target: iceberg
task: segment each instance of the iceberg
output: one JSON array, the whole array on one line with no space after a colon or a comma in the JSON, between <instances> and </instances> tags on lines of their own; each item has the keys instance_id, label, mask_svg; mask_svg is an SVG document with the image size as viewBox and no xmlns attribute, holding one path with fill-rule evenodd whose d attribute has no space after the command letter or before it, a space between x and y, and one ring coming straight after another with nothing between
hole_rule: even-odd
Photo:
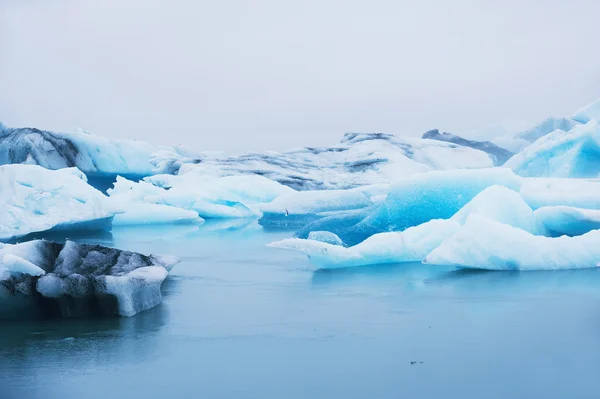
<instances>
[{"instance_id":1,"label":"iceberg","mask_svg":"<svg viewBox=\"0 0 600 399\"><path fill-rule=\"evenodd\" d=\"M550 206L540 208L535 211L535 216L545 227L551 236L563 236L561 235L575 236L582 235L593 230L600 230L600 210L596 209L594 210L577 208L566 206Z\"/></svg>"},{"instance_id":2,"label":"iceberg","mask_svg":"<svg viewBox=\"0 0 600 399\"><path fill-rule=\"evenodd\" d=\"M126 211L116 219L119 224L123 219L136 220L142 220L146 217L153 218L151 214L156 208L147 205L162 205L162 211L168 211L169 215L162 214L166 220L173 217L199 221L199 218L240 218L257 217L261 215L259 208L260 204L271 201L278 197L295 191L290 188L263 177L254 175L244 176L227 176L223 177L205 176L193 170L183 170L177 175L159 175L148 177L137 183L118 176L113 189L108 190L111 202L117 207ZM188 212L175 213L177 208Z\"/></svg>"},{"instance_id":3,"label":"iceberg","mask_svg":"<svg viewBox=\"0 0 600 399\"><path fill-rule=\"evenodd\" d=\"M0 186L2 190L0 197L0 240L8 240L32 233L53 230L109 230L115 211L106 196L86 183L86 176L76 168L71 168L54 171L33 165L2 165L0 169Z\"/></svg>"},{"instance_id":4,"label":"iceberg","mask_svg":"<svg viewBox=\"0 0 600 399\"><path fill-rule=\"evenodd\" d=\"M199 155L183 147L154 146L146 142L131 140L111 140L79 130L73 133L56 133L33 128L10 128L2 127L0 131L0 165L9 164L35 164L53 170L65 168L76 167L90 177L95 176L114 176L118 175L142 177L160 173L176 173L182 164L200 162Z\"/></svg>"},{"instance_id":5,"label":"iceberg","mask_svg":"<svg viewBox=\"0 0 600 399\"><path fill-rule=\"evenodd\" d=\"M288 249L299 251L307 255L313 264L320 268L326 269L352 267L362 265L413 262L421 262L425 256L460 228L460 224L450 220L433 220L417 226L409 228L402 232L395 232L379 233L352 247L345 247L315 240L294 238L286 239L269 244L270 247Z\"/></svg>"},{"instance_id":6,"label":"iceberg","mask_svg":"<svg viewBox=\"0 0 600 399\"><path fill-rule=\"evenodd\" d=\"M373 264L413 262L420 262L433 250L460 229L473 214L491 218L497 221L534 234L546 234L545 228L537 219L535 214L516 191L500 186L494 185L483 190L449 219L441 219L431 220L417 226L408 228L401 232L387 232L375 234L358 244L345 248L341 239L333 233L320 231L308 233L308 239L297 238L287 239L269 244L273 247L296 250L308 255L312 262L320 268L334 268Z\"/></svg>"},{"instance_id":7,"label":"iceberg","mask_svg":"<svg viewBox=\"0 0 600 399\"><path fill-rule=\"evenodd\" d=\"M4 311L0 313L0 318L17 316L10 309L11 305L27 303L29 312L19 317L51 316L74 317L105 315L130 316L155 306L161 302L160 286L173 266L179 262L178 258L172 256L156 255L145 256L137 253L94 245L79 244L71 241L62 244L41 240L37 240L13 245L0 243L0 306Z\"/></svg>"},{"instance_id":8,"label":"iceberg","mask_svg":"<svg viewBox=\"0 0 600 399\"><path fill-rule=\"evenodd\" d=\"M329 225L323 225L313 226L315 230L326 230L335 233L348 245L353 245L376 233L392 231L402 231L410 227L416 226L433 219L448 219L477 195L486 188L495 185L501 185L518 192L521 185L521 179L510 170L503 168L491 168L487 169L436 171L419 174L396 181L391 187L386 199L378 206L372 209L366 217L351 226L341 218L329 221ZM356 213L348 216L353 222L356 218Z\"/></svg>"},{"instance_id":9,"label":"iceberg","mask_svg":"<svg viewBox=\"0 0 600 399\"><path fill-rule=\"evenodd\" d=\"M498 222L477 214L472 214L467 220L464 226L456 233L444 241L425 258L424 263L436 265L453 266L464 268L492 270L548 270L590 268L600 266L600 248L597 244L600 239L600 230L595 230L583 235L575 237L564 236L555 238L534 235L521 229Z\"/></svg>"},{"instance_id":10,"label":"iceberg","mask_svg":"<svg viewBox=\"0 0 600 399\"><path fill-rule=\"evenodd\" d=\"M297 190L318 190L349 189L372 184L388 184L397 178L432 170L467 169L493 167L494 161L487 153L474 149L445 142L377 133L349 133L344 136L339 145L331 147L306 147L280 153L278 152L253 153L230 157L224 156L206 156L201 162L185 164L182 169L193 170L204 175L219 176L242 175L260 175Z\"/></svg>"},{"instance_id":11,"label":"iceberg","mask_svg":"<svg viewBox=\"0 0 600 399\"><path fill-rule=\"evenodd\" d=\"M567 132L559 130L542 137L507 161L505 166L511 168L519 175L529 177L558 177L581 178L598 177L600 173L600 126L596 120L592 120L584 125L579 125Z\"/></svg>"},{"instance_id":12,"label":"iceberg","mask_svg":"<svg viewBox=\"0 0 600 399\"><path fill-rule=\"evenodd\" d=\"M114 226L154 225L165 224L199 224L205 221L194 211L161 204L141 203L123 205L121 209L123 212L115 215L112 224Z\"/></svg>"}]
</instances>

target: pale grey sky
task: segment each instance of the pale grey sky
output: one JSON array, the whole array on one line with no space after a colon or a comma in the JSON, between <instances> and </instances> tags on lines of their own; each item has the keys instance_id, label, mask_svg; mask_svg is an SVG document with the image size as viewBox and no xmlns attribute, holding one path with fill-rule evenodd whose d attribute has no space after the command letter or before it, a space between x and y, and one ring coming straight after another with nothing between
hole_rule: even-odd
<instances>
[{"instance_id":1,"label":"pale grey sky","mask_svg":"<svg viewBox=\"0 0 600 399\"><path fill-rule=\"evenodd\" d=\"M600 96L600 51L598 23L600 0L413 0L229 1L167 0L0 0L0 120L10 126L29 126L72 132L74 125L111 138L135 138L162 144L185 144L199 150L219 149L230 151L285 149L303 145L335 144L346 131L378 131L416 136L433 127L460 133L508 119L536 121L550 115L564 115Z\"/></svg>"}]
</instances>

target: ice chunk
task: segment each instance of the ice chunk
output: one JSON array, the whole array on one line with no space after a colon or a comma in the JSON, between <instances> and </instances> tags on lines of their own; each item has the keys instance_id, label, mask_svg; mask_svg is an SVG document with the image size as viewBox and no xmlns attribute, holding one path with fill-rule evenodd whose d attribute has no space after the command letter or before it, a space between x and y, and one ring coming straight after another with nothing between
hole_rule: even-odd
<instances>
[{"instance_id":1,"label":"ice chunk","mask_svg":"<svg viewBox=\"0 0 600 399\"><path fill-rule=\"evenodd\" d=\"M572 236L582 235L593 230L600 229L600 210L596 210L584 209L566 206L551 206L539 208L535 211L535 215L551 234L555 236L567 235Z\"/></svg>"},{"instance_id":2,"label":"ice chunk","mask_svg":"<svg viewBox=\"0 0 600 399\"><path fill-rule=\"evenodd\" d=\"M281 240L268 245L272 247L296 250L308 255L312 263L321 268L339 268L363 265L422 261L428 253L460 228L460 224L450 220L433 220L418 226L409 228L402 232L391 232L377 234L354 246L347 248L318 241L294 238Z\"/></svg>"},{"instance_id":3,"label":"ice chunk","mask_svg":"<svg viewBox=\"0 0 600 399\"><path fill-rule=\"evenodd\" d=\"M512 168L518 175L533 177L597 177L600 173L600 127L597 121L593 120L584 125L579 125L567 132L558 130L539 139L509 160L504 166Z\"/></svg>"},{"instance_id":4,"label":"ice chunk","mask_svg":"<svg viewBox=\"0 0 600 399\"><path fill-rule=\"evenodd\" d=\"M488 217L499 222L522 229L536 235L543 235L545 231L544 227L540 224L532 209L517 192L503 186L499 186L495 185L487 188L478 194L467 204L456 213L451 219L463 225L471 214L477 214Z\"/></svg>"},{"instance_id":5,"label":"ice chunk","mask_svg":"<svg viewBox=\"0 0 600 399\"><path fill-rule=\"evenodd\" d=\"M161 301L160 286L170 270L180 259L172 256L147 256L137 253L94 245L86 245L68 241L64 244L40 240L15 245L3 244L0 248L0 268L9 271L2 274L1 286L6 290L8 296L28 296L33 308L46 316L62 316L69 317L95 315L116 315L129 316L156 305ZM51 310L58 314L48 314Z\"/></svg>"},{"instance_id":6,"label":"ice chunk","mask_svg":"<svg viewBox=\"0 0 600 399\"><path fill-rule=\"evenodd\" d=\"M311 240L317 241L334 245L344 246L344 244L340 238L336 235L330 232L324 231L313 231L308 234L308 239Z\"/></svg>"},{"instance_id":7,"label":"ice chunk","mask_svg":"<svg viewBox=\"0 0 600 399\"><path fill-rule=\"evenodd\" d=\"M0 197L0 240L5 240L35 232L40 232L58 228L67 229L110 228L110 222L115 212L107 197L86 183L85 177L77 168L72 168L53 171L32 165L5 165L0 167L0 186L2 190ZM107 221L94 225L93 221Z\"/></svg>"},{"instance_id":8,"label":"ice chunk","mask_svg":"<svg viewBox=\"0 0 600 399\"><path fill-rule=\"evenodd\" d=\"M593 120L600 122L600 99L599 99L583 107L574 114L573 119L585 124Z\"/></svg>"},{"instance_id":9,"label":"ice chunk","mask_svg":"<svg viewBox=\"0 0 600 399\"><path fill-rule=\"evenodd\" d=\"M600 230L596 230L581 236L552 238L533 235L521 229L474 214L469 217L463 227L456 233L444 241L425 258L425 263L439 265L457 266L467 268L494 270L542 270L569 269L598 267L600 263L600 248L597 244L600 239Z\"/></svg>"}]
</instances>

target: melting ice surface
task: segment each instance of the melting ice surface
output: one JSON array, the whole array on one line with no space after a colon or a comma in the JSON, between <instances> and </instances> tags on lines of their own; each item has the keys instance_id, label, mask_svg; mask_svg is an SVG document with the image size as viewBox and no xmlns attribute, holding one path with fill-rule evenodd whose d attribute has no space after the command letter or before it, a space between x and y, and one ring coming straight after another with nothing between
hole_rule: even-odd
<instances>
[{"instance_id":1,"label":"melting ice surface","mask_svg":"<svg viewBox=\"0 0 600 399\"><path fill-rule=\"evenodd\" d=\"M292 237L292 232L267 232L249 220L227 220L217 224L114 228L113 232L77 240L146 253L173 253L183 258L163 284L163 304L130 318L93 319L3 323L0 338L0 397L40 399L195 397L303 398L312 397L343 398L508 398L592 398L600 396L600 387L596 382L600 366L598 307L600 300L600 272L595 269L543 272L485 272L459 271L450 267L425 267L421 264L385 265L333 270L315 270L303 254L267 248L269 242Z\"/></svg>"}]
</instances>

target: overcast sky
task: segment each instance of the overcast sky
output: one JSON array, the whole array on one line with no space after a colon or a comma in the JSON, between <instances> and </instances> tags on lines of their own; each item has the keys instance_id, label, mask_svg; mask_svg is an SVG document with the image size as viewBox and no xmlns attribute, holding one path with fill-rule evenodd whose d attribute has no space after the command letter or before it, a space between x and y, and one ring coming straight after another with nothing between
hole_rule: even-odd
<instances>
[{"instance_id":1,"label":"overcast sky","mask_svg":"<svg viewBox=\"0 0 600 399\"><path fill-rule=\"evenodd\" d=\"M540 120L547 115L566 115L600 96L600 50L598 21L600 0L414 0L227 1L167 0L0 0L0 120L9 126L31 126L59 131L73 131L75 125L110 138L135 138L162 144L185 144L200 150L219 149L233 152L270 149L280 150L298 146L333 144L347 131L371 131L416 135L432 128L461 133L506 120Z\"/></svg>"}]
</instances>

